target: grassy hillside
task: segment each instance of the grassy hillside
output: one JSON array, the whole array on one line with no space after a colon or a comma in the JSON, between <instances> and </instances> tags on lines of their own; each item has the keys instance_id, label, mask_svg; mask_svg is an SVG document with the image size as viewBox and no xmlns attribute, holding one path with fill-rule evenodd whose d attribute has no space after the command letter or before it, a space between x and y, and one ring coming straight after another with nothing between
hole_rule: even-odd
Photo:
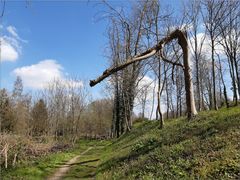
<instances>
[{"instance_id":1,"label":"grassy hillside","mask_svg":"<svg viewBox=\"0 0 240 180\"><path fill-rule=\"evenodd\" d=\"M147 122L135 124L136 128L131 132L124 135L107 147L105 152L102 156L102 163L98 168L97 179L185 179L236 179L240 178L240 107L234 107L236 108L224 109L217 111L202 112L195 120L189 122L183 118L167 121L164 130L158 130L158 122Z\"/></svg>"},{"instance_id":2,"label":"grassy hillside","mask_svg":"<svg viewBox=\"0 0 240 180\"><path fill-rule=\"evenodd\" d=\"M111 141L83 140L79 141L75 148L66 152L62 152L50 154L45 157L22 163L18 166L12 169L2 171L2 179L22 179L26 180L45 179L55 172L57 168L64 164L72 158L80 154L90 147L92 147L92 149L80 157L77 162L73 164L68 172L63 179L123 179L240 179L240 107L224 109L217 111L202 112L198 115L195 120L189 122L184 118L175 119L167 121L164 129L158 129L158 122L154 121L146 121L135 123L132 131L123 135L119 138Z\"/></svg>"}]
</instances>

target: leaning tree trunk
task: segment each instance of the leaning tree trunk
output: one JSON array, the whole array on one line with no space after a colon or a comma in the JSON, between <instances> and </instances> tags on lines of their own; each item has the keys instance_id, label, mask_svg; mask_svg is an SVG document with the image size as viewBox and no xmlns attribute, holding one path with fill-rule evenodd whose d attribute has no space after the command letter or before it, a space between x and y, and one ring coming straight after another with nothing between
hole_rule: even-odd
<instances>
[{"instance_id":1,"label":"leaning tree trunk","mask_svg":"<svg viewBox=\"0 0 240 180\"><path fill-rule=\"evenodd\" d=\"M185 87L186 94L187 114L188 118L190 119L197 114L195 104L193 86L188 55L188 45L186 35L186 33L182 32L183 31L177 29L164 38L160 40L158 44L152 48L151 48L144 52L131 58L126 60L125 63L121 64L121 65L109 68L104 71L103 74L96 79L90 81L90 86L93 86L97 84L109 76L113 74L118 71L119 71L136 62L138 62L148 58L154 55L159 51L161 52L162 49L164 45L165 44L173 40L174 39L178 39L178 42L181 47L183 51L183 59L184 63L183 65L178 63L167 60L161 53L162 60L169 63L183 67L184 71Z\"/></svg>"},{"instance_id":2,"label":"leaning tree trunk","mask_svg":"<svg viewBox=\"0 0 240 180\"><path fill-rule=\"evenodd\" d=\"M185 89L186 93L186 97L187 113L188 118L191 119L194 115L198 114L197 113L195 105L194 95L192 79L190 66L188 56L188 45L187 41L186 34L180 33L179 37L179 41L178 42L181 47L183 51L183 55L184 69Z\"/></svg>"}]
</instances>

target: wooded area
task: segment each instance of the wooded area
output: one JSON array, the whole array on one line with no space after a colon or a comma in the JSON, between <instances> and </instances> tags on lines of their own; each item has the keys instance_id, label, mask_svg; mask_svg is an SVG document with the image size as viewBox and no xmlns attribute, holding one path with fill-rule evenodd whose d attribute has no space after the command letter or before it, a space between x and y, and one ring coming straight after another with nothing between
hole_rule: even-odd
<instances>
[{"instance_id":1,"label":"wooded area","mask_svg":"<svg viewBox=\"0 0 240 180\"><path fill-rule=\"evenodd\" d=\"M112 115L111 108L111 101L107 99L103 99L94 101L90 101L90 95L83 84L77 84L75 80L71 79L66 83L60 80L55 80L48 85L44 90L38 92L35 96L23 93L23 86L21 78L17 76L12 93L8 93L6 89L2 89L0 93L1 99L1 128L2 132L20 134L26 136L39 136L68 137L73 141L80 137L101 138L110 136L110 120Z\"/></svg>"},{"instance_id":2,"label":"wooded area","mask_svg":"<svg viewBox=\"0 0 240 180\"><path fill-rule=\"evenodd\" d=\"M90 86L94 86L108 78L105 88L107 95L101 99L93 99L86 84L81 79L69 78L67 82L56 79L52 81L43 89L37 92L31 93L25 91L21 77L17 76L12 90L0 88L0 114L1 136L0 148L1 152L1 166L15 166L21 151L8 154L8 150L17 147L16 139L23 137L39 142L50 141L66 141L73 144L81 138L96 139L103 139L118 138L123 134L132 130L134 121L143 119L158 120L160 129L164 128L164 121L169 119L186 116L188 120L194 121L200 111L217 110L222 107L238 106L240 99L240 1L230 0L201 0L183 1L183 8L177 12L173 12L173 9L157 0L133 2L131 9L123 8L117 8L105 1L101 3L107 10L104 14L103 20L107 21L109 25L107 28L108 42L106 54L108 58L109 68L104 71L102 75L90 81ZM146 83L142 83L145 78L149 78ZM149 109L149 114L147 114L147 105ZM137 105L141 110L136 110Z\"/></svg>"},{"instance_id":3,"label":"wooded area","mask_svg":"<svg viewBox=\"0 0 240 180\"><path fill-rule=\"evenodd\" d=\"M162 128L164 124L164 113L166 118L173 117L178 117L186 114L190 120L196 115L198 111L213 109L218 110L219 107L225 106L229 107L229 102L234 102L233 105L238 105L239 97L239 42L239 22L239 1L230 1L210 0L208 1L195 1L185 2L185 7L179 12L177 17L173 16L172 13L167 13L158 1L141 1L128 15L122 8L120 12L106 2L105 3L109 8L109 19L111 26L109 29L110 50L111 54L110 59L111 63L111 67L95 80L90 80L90 87L95 85L111 75L111 81L114 91L114 118L112 130L117 137L125 131L130 131L132 124L132 117L134 100L137 95L139 79L151 75L153 80L158 87L157 93L152 96L157 98L156 119L160 119L160 127ZM228 95L229 91L226 87L226 83L231 81L233 96L232 98ZM166 104L166 110L161 110L162 104ZM212 53L207 52L209 47ZM146 104L146 100L142 104ZM186 97L184 100L184 93Z\"/></svg>"}]
</instances>

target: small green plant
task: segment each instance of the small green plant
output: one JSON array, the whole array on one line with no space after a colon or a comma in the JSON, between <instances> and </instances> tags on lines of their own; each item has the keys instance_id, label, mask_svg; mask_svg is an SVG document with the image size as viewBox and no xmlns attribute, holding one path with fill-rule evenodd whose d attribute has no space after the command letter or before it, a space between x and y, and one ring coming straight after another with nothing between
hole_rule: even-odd
<instances>
[{"instance_id":1,"label":"small green plant","mask_svg":"<svg viewBox=\"0 0 240 180\"><path fill-rule=\"evenodd\" d=\"M131 150L134 152L138 152L144 149L149 149L153 147L158 141L157 139L153 138L148 138L150 139L141 140L137 142L137 143L133 145Z\"/></svg>"}]
</instances>

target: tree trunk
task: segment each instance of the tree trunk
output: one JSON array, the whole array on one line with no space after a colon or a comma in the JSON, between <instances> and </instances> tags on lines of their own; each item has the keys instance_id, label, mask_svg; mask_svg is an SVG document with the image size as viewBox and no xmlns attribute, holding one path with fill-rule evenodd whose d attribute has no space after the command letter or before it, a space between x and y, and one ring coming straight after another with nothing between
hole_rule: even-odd
<instances>
[{"instance_id":1,"label":"tree trunk","mask_svg":"<svg viewBox=\"0 0 240 180\"><path fill-rule=\"evenodd\" d=\"M216 93L216 82L215 78L216 80L215 73L215 65L214 50L214 42L212 37L211 40L212 38L211 43L212 47L211 45L212 57L212 75L213 91L213 106L215 107L212 107L216 110L218 110L217 102Z\"/></svg>"},{"instance_id":2,"label":"tree trunk","mask_svg":"<svg viewBox=\"0 0 240 180\"><path fill-rule=\"evenodd\" d=\"M231 55L229 58L230 66L229 64L231 77L232 79L233 93L233 101L235 101L235 105L237 105L238 104L237 93L236 81L235 76L234 68L233 59Z\"/></svg>"},{"instance_id":3,"label":"tree trunk","mask_svg":"<svg viewBox=\"0 0 240 180\"><path fill-rule=\"evenodd\" d=\"M192 80L190 67L188 55L188 45L186 35L186 33L180 33L179 38L178 44L182 47L183 53L184 71L185 87L186 95L187 113L187 117L190 119L194 117L197 113L195 105L194 95L193 86Z\"/></svg>"},{"instance_id":4,"label":"tree trunk","mask_svg":"<svg viewBox=\"0 0 240 180\"><path fill-rule=\"evenodd\" d=\"M195 49L194 51L195 55L196 71L196 86L198 101L197 100L198 107L198 111L201 111L202 109L201 104L201 100L200 87L199 72L199 58L197 50L198 50L198 44L197 37L197 33L198 32L194 31L195 43Z\"/></svg>"},{"instance_id":5,"label":"tree trunk","mask_svg":"<svg viewBox=\"0 0 240 180\"><path fill-rule=\"evenodd\" d=\"M234 66L235 66L236 78L237 79L237 86L238 86L238 95L239 95L239 99L240 99L240 76L239 76L239 72L238 72L238 64L237 63L236 57L234 57ZM236 55L235 55L236 56Z\"/></svg>"},{"instance_id":6,"label":"tree trunk","mask_svg":"<svg viewBox=\"0 0 240 180\"><path fill-rule=\"evenodd\" d=\"M222 68L221 64L220 57L218 57L219 62L219 66L220 76L223 86L223 92L226 105L227 108L229 108L229 104L228 100L226 87L223 77Z\"/></svg>"}]
</instances>

